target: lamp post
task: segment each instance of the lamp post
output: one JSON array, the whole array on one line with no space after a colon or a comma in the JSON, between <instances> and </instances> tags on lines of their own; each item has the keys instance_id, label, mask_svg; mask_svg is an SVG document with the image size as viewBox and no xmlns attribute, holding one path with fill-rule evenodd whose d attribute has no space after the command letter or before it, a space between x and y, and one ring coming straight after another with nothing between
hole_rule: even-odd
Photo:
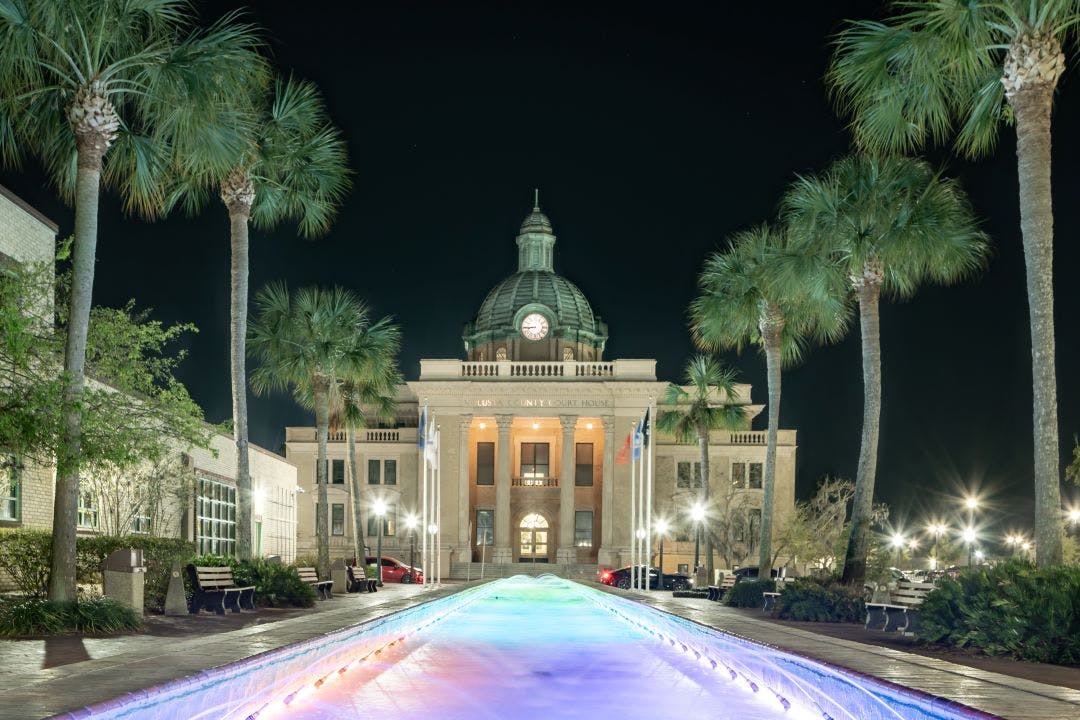
<instances>
[{"instance_id":1,"label":"lamp post","mask_svg":"<svg viewBox=\"0 0 1080 720\"><path fill-rule=\"evenodd\" d=\"M410 534L410 552L409 575L411 582L416 582L414 562L416 533L415 532L418 522L418 517L414 514L409 514L406 518L405 522Z\"/></svg>"},{"instance_id":2,"label":"lamp post","mask_svg":"<svg viewBox=\"0 0 1080 720\"><path fill-rule=\"evenodd\" d=\"M928 526L928 532L933 538L931 554L932 565L935 565L932 569L936 569L938 545L940 538L948 531L948 527L943 523L932 521Z\"/></svg>"},{"instance_id":3,"label":"lamp post","mask_svg":"<svg viewBox=\"0 0 1080 720\"><path fill-rule=\"evenodd\" d=\"M664 568L664 537L668 529L668 524L666 520L662 519L658 519L655 524L656 531L659 537L659 542L658 589L664 590L663 580Z\"/></svg>"},{"instance_id":4,"label":"lamp post","mask_svg":"<svg viewBox=\"0 0 1080 720\"><path fill-rule=\"evenodd\" d=\"M694 522L695 528L694 568L695 575L699 566L699 552L700 546L701 524L704 518L705 514L704 508L700 502L696 502L691 508L690 514Z\"/></svg>"},{"instance_id":5,"label":"lamp post","mask_svg":"<svg viewBox=\"0 0 1080 720\"><path fill-rule=\"evenodd\" d=\"M388 508L383 500L379 499L374 502L373 509L378 521L377 546L377 567L376 580L379 587L383 587L382 549L383 529L384 517Z\"/></svg>"},{"instance_id":6,"label":"lamp post","mask_svg":"<svg viewBox=\"0 0 1080 720\"><path fill-rule=\"evenodd\" d=\"M969 526L963 530L963 539L968 548L968 567L972 567L972 557L974 544L977 538L977 534L974 528L975 527Z\"/></svg>"},{"instance_id":7,"label":"lamp post","mask_svg":"<svg viewBox=\"0 0 1080 720\"><path fill-rule=\"evenodd\" d=\"M903 549L906 544L906 539L898 533L894 533L891 538L891 544L896 550L896 566L898 570L901 563L901 557Z\"/></svg>"}]
</instances>

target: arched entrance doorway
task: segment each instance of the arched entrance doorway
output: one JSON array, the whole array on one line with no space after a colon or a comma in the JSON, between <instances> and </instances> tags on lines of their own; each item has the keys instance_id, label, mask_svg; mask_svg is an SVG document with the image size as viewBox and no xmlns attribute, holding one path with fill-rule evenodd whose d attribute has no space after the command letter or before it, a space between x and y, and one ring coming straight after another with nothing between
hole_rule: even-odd
<instances>
[{"instance_id":1,"label":"arched entrance doorway","mask_svg":"<svg viewBox=\"0 0 1080 720\"><path fill-rule=\"evenodd\" d=\"M519 556L519 562L544 563L548 562L548 536L549 528L548 521L541 515L537 513L530 513L524 517L519 525L519 537L520 541Z\"/></svg>"}]
</instances>

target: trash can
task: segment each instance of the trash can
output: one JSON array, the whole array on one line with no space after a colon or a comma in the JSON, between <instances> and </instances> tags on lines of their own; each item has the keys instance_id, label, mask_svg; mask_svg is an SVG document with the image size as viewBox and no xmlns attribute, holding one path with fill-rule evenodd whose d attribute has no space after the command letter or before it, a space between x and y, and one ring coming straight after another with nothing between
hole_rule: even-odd
<instances>
[{"instance_id":1,"label":"trash can","mask_svg":"<svg viewBox=\"0 0 1080 720\"><path fill-rule=\"evenodd\" d=\"M107 556L103 565L103 589L105 596L127 605L141 615L144 607L144 591L145 571L142 549L124 548L115 551Z\"/></svg>"},{"instance_id":2,"label":"trash can","mask_svg":"<svg viewBox=\"0 0 1080 720\"><path fill-rule=\"evenodd\" d=\"M333 588L340 593L346 593L349 585L345 558L339 558L331 563L330 570L330 578L333 582Z\"/></svg>"}]
</instances>

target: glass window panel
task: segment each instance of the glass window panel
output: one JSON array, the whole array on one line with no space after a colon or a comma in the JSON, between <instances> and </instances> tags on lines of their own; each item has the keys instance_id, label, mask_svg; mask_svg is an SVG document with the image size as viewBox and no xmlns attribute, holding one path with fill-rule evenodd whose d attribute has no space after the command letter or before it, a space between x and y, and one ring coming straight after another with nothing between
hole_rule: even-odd
<instances>
[{"instance_id":1,"label":"glass window panel","mask_svg":"<svg viewBox=\"0 0 1080 720\"><path fill-rule=\"evenodd\" d=\"M345 464L344 459L332 459L332 471L331 476L332 480L332 484L344 484L345 476Z\"/></svg>"},{"instance_id":2,"label":"glass window panel","mask_svg":"<svg viewBox=\"0 0 1080 720\"><path fill-rule=\"evenodd\" d=\"M732 463L731 479L732 483L735 488L746 488L746 463Z\"/></svg>"},{"instance_id":3,"label":"glass window panel","mask_svg":"<svg viewBox=\"0 0 1080 720\"><path fill-rule=\"evenodd\" d=\"M384 465L384 485L396 485L396 480L397 460L393 459L386 459Z\"/></svg>"},{"instance_id":4,"label":"glass window panel","mask_svg":"<svg viewBox=\"0 0 1080 720\"><path fill-rule=\"evenodd\" d=\"M749 463L749 487L752 489L762 489L763 473L763 467L762 463Z\"/></svg>"},{"instance_id":5,"label":"glass window panel","mask_svg":"<svg viewBox=\"0 0 1080 720\"><path fill-rule=\"evenodd\" d=\"M494 485L495 444L492 442L478 442L476 448L476 481L477 485Z\"/></svg>"},{"instance_id":6,"label":"glass window panel","mask_svg":"<svg viewBox=\"0 0 1080 720\"><path fill-rule=\"evenodd\" d=\"M534 541L538 543L547 543L547 531L535 531L534 536Z\"/></svg>"},{"instance_id":7,"label":"glass window panel","mask_svg":"<svg viewBox=\"0 0 1080 720\"><path fill-rule=\"evenodd\" d=\"M527 530L525 531L521 531L520 536L520 542L523 544L531 542L532 538L532 532Z\"/></svg>"},{"instance_id":8,"label":"glass window panel","mask_svg":"<svg viewBox=\"0 0 1080 720\"><path fill-rule=\"evenodd\" d=\"M592 547L593 520L593 515L592 511L575 511L575 546L580 547Z\"/></svg>"},{"instance_id":9,"label":"glass window panel","mask_svg":"<svg viewBox=\"0 0 1080 720\"><path fill-rule=\"evenodd\" d=\"M539 545L535 545L535 549L532 554L539 556L546 555L547 553L547 544Z\"/></svg>"},{"instance_id":10,"label":"glass window panel","mask_svg":"<svg viewBox=\"0 0 1080 720\"><path fill-rule=\"evenodd\" d=\"M489 509L478 509L476 512L476 545L493 545L493 523L494 511Z\"/></svg>"},{"instance_id":11,"label":"glass window panel","mask_svg":"<svg viewBox=\"0 0 1080 720\"><path fill-rule=\"evenodd\" d=\"M332 514L331 519L331 534L334 535L340 536L344 535L344 504L335 503L331 505Z\"/></svg>"},{"instance_id":12,"label":"glass window panel","mask_svg":"<svg viewBox=\"0 0 1080 720\"><path fill-rule=\"evenodd\" d=\"M377 459L369 459L367 464L368 468L368 484L377 485L381 483L381 462Z\"/></svg>"},{"instance_id":13,"label":"glass window panel","mask_svg":"<svg viewBox=\"0 0 1080 720\"><path fill-rule=\"evenodd\" d=\"M593 485L593 443L577 443L575 450L575 486L589 486Z\"/></svg>"}]
</instances>

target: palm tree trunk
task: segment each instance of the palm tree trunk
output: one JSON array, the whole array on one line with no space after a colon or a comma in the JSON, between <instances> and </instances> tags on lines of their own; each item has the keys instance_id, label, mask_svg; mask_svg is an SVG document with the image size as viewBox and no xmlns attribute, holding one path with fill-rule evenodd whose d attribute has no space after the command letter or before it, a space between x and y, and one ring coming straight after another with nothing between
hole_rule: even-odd
<instances>
[{"instance_id":1,"label":"palm tree trunk","mask_svg":"<svg viewBox=\"0 0 1080 720\"><path fill-rule=\"evenodd\" d=\"M348 457L350 476L354 523L354 537L357 567L362 567L366 564L365 539L365 530L362 513L361 485L357 470L355 446L355 429L350 425L346 425L346 430L348 450Z\"/></svg>"},{"instance_id":2,"label":"palm tree trunk","mask_svg":"<svg viewBox=\"0 0 1080 720\"><path fill-rule=\"evenodd\" d=\"M249 257L248 214L249 206L235 204L230 208L231 254L231 324L231 386L233 410L233 431L236 450L237 520L237 554L240 559L250 559L252 555L252 490L249 464L247 390L246 381L246 342L248 303Z\"/></svg>"},{"instance_id":3,"label":"palm tree trunk","mask_svg":"<svg viewBox=\"0 0 1080 720\"><path fill-rule=\"evenodd\" d=\"M1010 98L1016 122L1020 210L1026 273L1032 350L1033 396L1035 515L1036 560L1039 567L1062 564L1063 559L1056 381L1053 276L1053 224L1051 186L1051 118L1053 87L1033 84Z\"/></svg>"},{"instance_id":4,"label":"palm tree trunk","mask_svg":"<svg viewBox=\"0 0 1080 720\"><path fill-rule=\"evenodd\" d=\"M771 320L766 326L763 334L767 368L768 396L768 425L766 454L764 468L762 512L759 551L759 579L769 579L772 566L772 537L777 436L778 431L781 390L781 326Z\"/></svg>"},{"instance_id":5,"label":"palm tree trunk","mask_svg":"<svg viewBox=\"0 0 1080 720\"><path fill-rule=\"evenodd\" d=\"M842 580L845 585L860 586L865 578L870 535L870 525L872 513L881 404L881 381L879 313L880 283L868 281L864 278L856 288L859 306L862 349L864 392L864 412L861 443L852 513L851 532L848 543Z\"/></svg>"},{"instance_id":6,"label":"palm tree trunk","mask_svg":"<svg viewBox=\"0 0 1080 720\"><path fill-rule=\"evenodd\" d=\"M329 422L329 388L324 381L316 380L313 384L313 390L316 420L318 449L317 475L318 491L318 502L316 512L317 558L319 576L323 578L329 577L330 568L329 549L327 470L327 449Z\"/></svg>"},{"instance_id":7,"label":"palm tree trunk","mask_svg":"<svg viewBox=\"0 0 1080 720\"><path fill-rule=\"evenodd\" d=\"M713 584L715 577L714 543L712 529L709 522L709 518L711 514L710 497L709 433L707 429L698 432L701 469L703 498L704 498L703 506L706 511L704 526L704 546L707 576L709 585Z\"/></svg>"},{"instance_id":8,"label":"palm tree trunk","mask_svg":"<svg viewBox=\"0 0 1080 720\"><path fill-rule=\"evenodd\" d=\"M72 256L73 264L65 356L65 389L63 401L64 436L57 458L57 476L55 490L48 598L54 601L74 601L76 597L76 545L82 422L80 405L85 383L85 356L95 267L100 179L103 156L106 148L92 143L86 144L79 137L75 200L75 239Z\"/></svg>"},{"instance_id":9,"label":"palm tree trunk","mask_svg":"<svg viewBox=\"0 0 1080 720\"><path fill-rule=\"evenodd\" d=\"M228 210L230 222L231 255L230 282L231 286L230 307L231 357L230 378L233 406L233 431L236 450L237 520L237 554L240 559L249 559L252 555L252 490L249 464L246 365L246 339L248 310L249 256L249 237L248 232L251 207L255 197L254 184L244 168L236 168L221 182L220 195Z\"/></svg>"}]
</instances>

